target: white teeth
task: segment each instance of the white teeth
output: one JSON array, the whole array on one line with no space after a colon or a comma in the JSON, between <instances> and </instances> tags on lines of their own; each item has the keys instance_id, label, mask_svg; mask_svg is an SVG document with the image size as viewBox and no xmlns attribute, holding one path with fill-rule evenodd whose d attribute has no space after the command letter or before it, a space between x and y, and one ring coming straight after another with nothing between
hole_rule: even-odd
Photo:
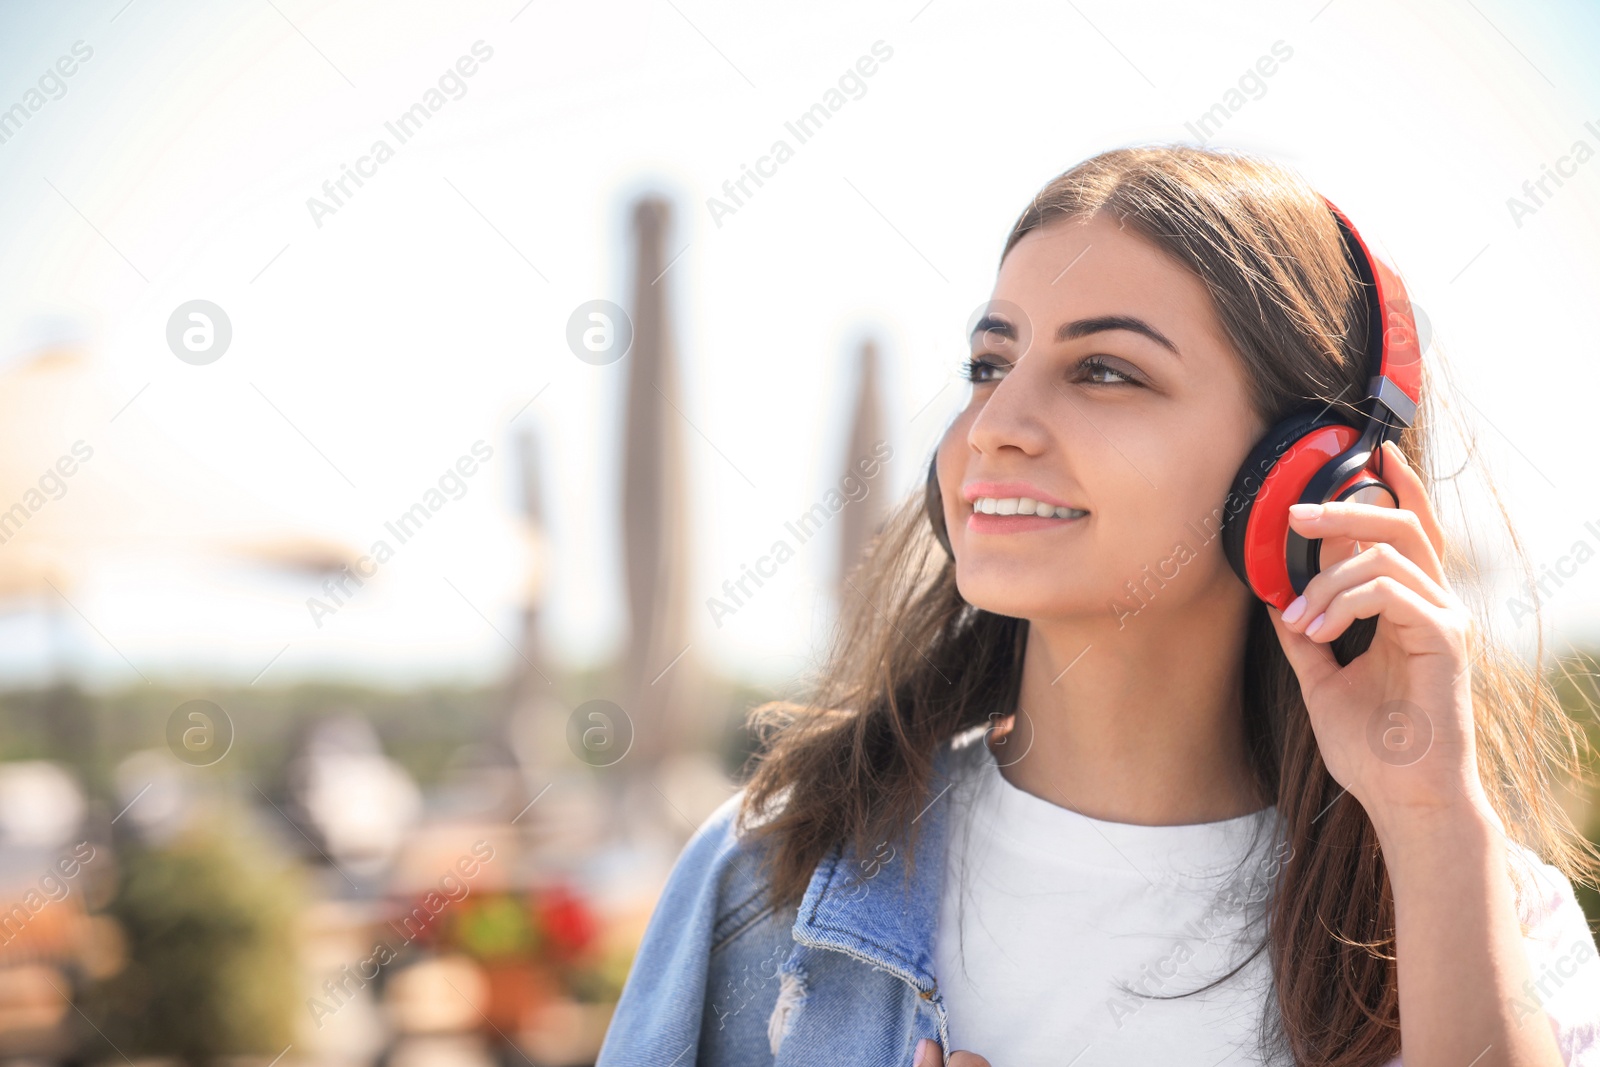
<instances>
[{"instance_id":1,"label":"white teeth","mask_svg":"<svg viewBox=\"0 0 1600 1067\"><path fill-rule=\"evenodd\" d=\"M1016 515L1037 515L1062 519L1078 518L1088 513L1085 511L1052 505L1029 498L998 498L978 497L973 502L973 508L975 512L987 514Z\"/></svg>"}]
</instances>

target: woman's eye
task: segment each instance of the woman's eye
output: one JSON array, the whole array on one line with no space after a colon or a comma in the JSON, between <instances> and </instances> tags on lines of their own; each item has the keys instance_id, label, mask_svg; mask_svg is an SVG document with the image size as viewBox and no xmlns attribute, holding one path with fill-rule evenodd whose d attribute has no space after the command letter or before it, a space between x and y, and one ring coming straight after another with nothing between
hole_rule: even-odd
<instances>
[{"instance_id":1,"label":"woman's eye","mask_svg":"<svg viewBox=\"0 0 1600 1067\"><path fill-rule=\"evenodd\" d=\"M1080 364L1080 369L1088 379L1096 384L1105 384L1110 385L1123 384L1136 385L1141 384L1131 376L1095 357L1089 357ZM1110 375L1115 377L1107 378L1097 377L1101 375Z\"/></svg>"},{"instance_id":2,"label":"woman's eye","mask_svg":"<svg viewBox=\"0 0 1600 1067\"><path fill-rule=\"evenodd\" d=\"M962 374L968 381L980 384L988 383L998 380L998 372L1003 372L1007 366L986 356L979 356L965 360L961 366Z\"/></svg>"},{"instance_id":3,"label":"woman's eye","mask_svg":"<svg viewBox=\"0 0 1600 1067\"><path fill-rule=\"evenodd\" d=\"M1130 374L1110 365L1098 357L1089 357L1079 363L1077 370L1084 380L1096 385L1138 385L1143 384ZM963 377L975 384L993 384L1009 369L1009 365L988 356L977 356L964 361L961 366Z\"/></svg>"}]
</instances>

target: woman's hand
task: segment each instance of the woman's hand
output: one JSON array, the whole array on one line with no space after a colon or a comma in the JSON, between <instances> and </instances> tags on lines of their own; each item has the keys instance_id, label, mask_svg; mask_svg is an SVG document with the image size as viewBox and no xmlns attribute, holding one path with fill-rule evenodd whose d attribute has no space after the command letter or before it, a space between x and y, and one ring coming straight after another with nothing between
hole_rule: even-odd
<instances>
[{"instance_id":1,"label":"woman's hand","mask_svg":"<svg viewBox=\"0 0 1600 1067\"><path fill-rule=\"evenodd\" d=\"M1476 766L1469 649L1472 621L1469 612L1447 586L1441 563L1443 536L1421 481L1394 443L1383 444L1384 480L1398 493L1398 509L1348 502L1317 506L1300 504L1291 509L1291 527L1307 538L1349 538L1361 549L1313 577L1300 597L1281 613L1267 606L1280 642L1299 680L1321 755L1332 777L1357 798L1380 833L1409 825L1420 817L1473 809L1498 824L1483 792ZM1341 669L1327 645L1359 618L1378 616L1377 628L1369 649Z\"/></svg>"},{"instance_id":2,"label":"woman's hand","mask_svg":"<svg viewBox=\"0 0 1600 1067\"><path fill-rule=\"evenodd\" d=\"M942 1058L939 1045L930 1039L924 1038L918 1041L913 1067L980 1067L990 1067L989 1061L974 1053L963 1051L953 1052L947 1061Z\"/></svg>"},{"instance_id":3,"label":"woman's hand","mask_svg":"<svg viewBox=\"0 0 1600 1067\"><path fill-rule=\"evenodd\" d=\"M1533 984L1510 880L1504 826L1486 797L1477 773L1471 681L1471 616L1445 582L1439 556L1444 541L1423 486L1396 446L1384 444L1384 479L1397 491L1398 510L1351 503L1326 504L1320 517L1291 517L1291 525L1304 536L1353 538L1359 551L1314 577L1305 588L1303 612L1267 610L1302 688L1320 753L1331 775L1361 802L1377 833L1393 895L1401 1036L1408 1063L1477 1064L1493 1048L1495 1062L1560 1065L1553 1029L1524 1018L1514 1006ZM1341 669L1326 646L1356 619L1378 617L1371 646Z\"/></svg>"}]
</instances>

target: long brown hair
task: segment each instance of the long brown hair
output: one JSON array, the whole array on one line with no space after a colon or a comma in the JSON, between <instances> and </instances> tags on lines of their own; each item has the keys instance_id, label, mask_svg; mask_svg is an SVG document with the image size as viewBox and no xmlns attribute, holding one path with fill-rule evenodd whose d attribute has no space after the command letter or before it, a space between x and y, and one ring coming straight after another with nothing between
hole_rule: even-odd
<instances>
[{"instance_id":1,"label":"long brown hair","mask_svg":"<svg viewBox=\"0 0 1600 1067\"><path fill-rule=\"evenodd\" d=\"M962 600L953 565L932 535L919 493L900 503L850 582L830 651L805 700L765 703L749 716L759 741L742 808L752 829L766 842L770 893L778 904L798 903L816 866L835 844L848 843L863 855L886 838L905 842L908 863L915 863L914 817L925 804L938 745L1015 710L1028 621L989 613ZM1016 221L1000 259L1029 231L1065 219L1107 213L1185 265L1205 282L1250 384L1252 405L1269 426L1311 399L1344 407L1355 418L1366 391L1365 306L1333 218L1316 190L1280 164L1243 154L1181 145L1112 150L1082 162L1045 185ZM1324 767L1298 685L1262 603L1257 601L1248 625L1242 700L1256 786L1275 803L1292 852L1272 891L1267 941L1284 1041L1298 1065L1349 1067L1385 1062L1400 1051L1393 901L1376 833L1359 802L1343 792ZM1443 562L1453 590L1474 610L1472 686L1478 760L1484 788L1513 838L1577 881L1596 881L1600 854L1577 832L1555 796L1557 775L1586 783L1587 737L1571 722L1542 673L1543 638L1531 663L1520 661L1492 633L1478 559L1489 558L1462 521L1463 540L1447 544ZM1454 407L1442 403L1438 344L1424 366L1423 407L1398 442L1440 511L1438 492L1471 466L1479 472L1525 575L1532 573L1509 517L1473 448L1462 470L1441 477L1434 468L1443 417L1460 430ZM1332 644L1342 664L1369 646L1377 620L1362 620Z\"/></svg>"}]
</instances>

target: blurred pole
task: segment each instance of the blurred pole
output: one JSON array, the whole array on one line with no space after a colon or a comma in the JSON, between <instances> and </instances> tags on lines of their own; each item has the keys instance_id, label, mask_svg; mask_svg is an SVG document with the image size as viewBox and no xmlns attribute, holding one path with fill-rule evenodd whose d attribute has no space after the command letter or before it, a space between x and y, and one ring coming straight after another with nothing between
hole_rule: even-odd
<instances>
[{"instance_id":1,"label":"blurred pole","mask_svg":"<svg viewBox=\"0 0 1600 1067\"><path fill-rule=\"evenodd\" d=\"M517 758L525 785L535 792L549 781L554 755L545 749L550 741L561 736L565 715L556 695L553 673L538 635L549 562L549 552L543 508L538 435L531 425L522 427L513 438L513 460L517 491L517 508L528 567L526 578L519 592L520 628L517 644L518 655L512 659L504 703L503 734ZM517 744L518 736L530 738L532 744Z\"/></svg>"},{"instance_id":2,"label":"blurred pole","mask_svg":"<svg viewBox=\"0 0 1600 1067\"><path fill-rule=\"evenodd\" d=\"M865 496L849 502L842 510L835 583L836 602L842 606L859 597L848 581L851 572L862 561L872 540L880 531L889 511L885 475L880 468L873 478L864 477L859 465L864 461L877 464L874 448L886 438L885 421L880 392L877 344L869 338L862 344L858 363L858 388L844 460L844 476L854 480L845 484L866 485Z\"/></svg>"},{"instance_id":3,"label":"blurred pole","mask_svg":"<svg viewBox=\"0 0 1600 1067\"><path fill-rule=\"evenodd\" d=\"M629 630L622 675L624 693L620 702L633 724L633 748L623 766L632 774L649 775L666 757L681 750L694 728L695 703L702 699L695 656L690 647L688 484L685 476L683 404L679 390L677 356L669 313L668 287L673 278L666 243L672 215L667 200L647 196L635 204L633 216L636 244L633 301L634 342L628 357L622 509Z\"/></svg>"}]
</instances>

